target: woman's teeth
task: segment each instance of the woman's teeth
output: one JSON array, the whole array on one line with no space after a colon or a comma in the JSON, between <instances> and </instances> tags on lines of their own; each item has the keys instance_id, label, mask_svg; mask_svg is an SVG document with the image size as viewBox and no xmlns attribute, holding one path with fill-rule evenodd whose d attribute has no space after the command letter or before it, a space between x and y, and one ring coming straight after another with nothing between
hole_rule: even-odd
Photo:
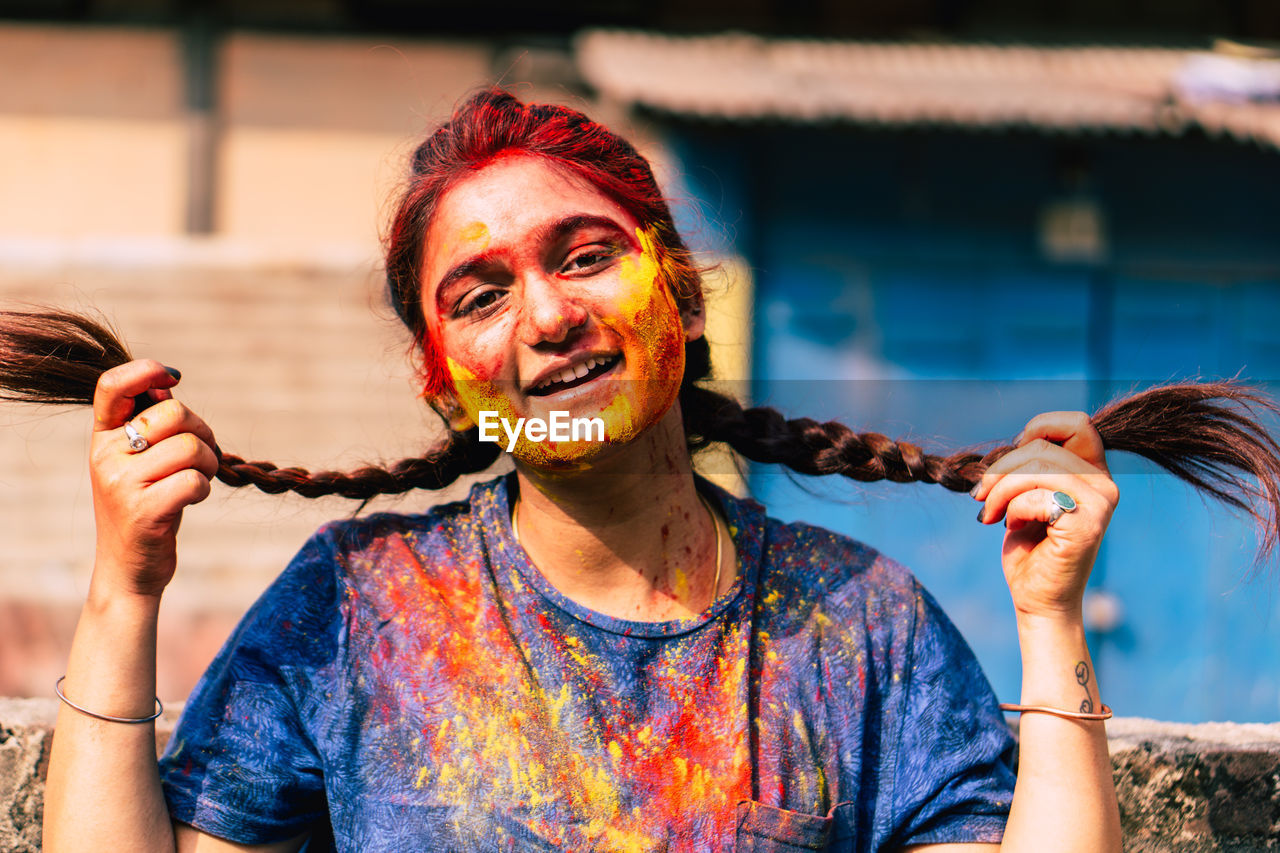
<instances>
[{"instance_id":1,"label":"woman's teeth","mask_svg":"<svg viewBox=\"0 0 1280 853\"><path fill-rule=\"evenodd\" d=\"M536 392L544 390L554 385L572 382L585 376L597 367L609 364L613 361L613 357L591 357L585 361L563 369L539 382L532 390Z\"/></svg>"}]
</instances>

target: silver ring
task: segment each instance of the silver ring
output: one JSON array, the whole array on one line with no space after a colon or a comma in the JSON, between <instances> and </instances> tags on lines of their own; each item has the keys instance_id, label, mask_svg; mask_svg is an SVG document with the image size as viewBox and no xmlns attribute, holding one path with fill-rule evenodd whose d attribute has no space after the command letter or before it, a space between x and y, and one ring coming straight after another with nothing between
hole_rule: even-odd
<instances>
[{"instance_id":1,"label":"silver ring","mask_svg":"<svg viewBox=\"0 0 1280 853\"><path fill-rule=\"evenodd\" d=\"M136 453L146 450L149 446L148 440L136 430L130 422L126 422L123 427L128 440L129 452Z\"/></svg>"},{"instance_id":2,"label":"silver ring","mask_svg":"<svg viewBox=\"0 0 1280 853\"><path fill-rule=\"evenodd\" d=\"M1051 495L1052 506L1047 524L1052 525L1065 514L1073 512L1078 508L1077 502L1068 494L1062 491L1054 491Z\"/></svg>"}]
</instances>

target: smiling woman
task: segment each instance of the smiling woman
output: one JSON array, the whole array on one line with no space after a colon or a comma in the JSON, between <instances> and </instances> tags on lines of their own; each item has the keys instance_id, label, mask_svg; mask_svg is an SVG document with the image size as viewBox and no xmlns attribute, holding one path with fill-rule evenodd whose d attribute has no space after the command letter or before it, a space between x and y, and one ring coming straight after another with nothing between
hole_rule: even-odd
<instances>
[{"instance_id":1,"label":"smiling woman","mask_svg":"<svg viewBox=\"0 0 1280 853\"><path fill-rule=\"evenodd\" d=\"M0 325L0 387L14 400L94 404L91 468L99 538L94 574L68 666L45 806L46 849L720 851L958 849L1119 850L1119 824L1102 721L1108 716L1085 643L1080 597L1117 497L1104 450L1134 450L1261 519L1273 544L1280 469L1276 446L1246 410L1270 404L1235 384L1155 388L1094 414L1051 412L1032 419L1013 447L939 457L875 434L742 406L696 384L710 372L698 274L645 161L621 138L568 108L524 104L496 89L475 95L417 149L392 228L386 266L391 301L417 341L425 397L453 429L441 448L388 469L314 473L245 461L219 450L209 426L172 396L180 376L155 362L137 361L101 326L67 313L5 314ZM561 417L601 423L600 440L520 437L509 444L515 472L474 488L469 499L415 515L383 514L325 525L248 614L192 695L158 769L153 754L156 612L176 565L176 532L183 510L207 497L211 481L357 498L445 485L491 464L501 451L481 433L495 418L519 425ZM691 452L713 441L803 473L938 483L980 501L979 522L1007 524L1001 559L1014 604L1023 659L1021 759L1015 783L1009 733L985 679L959 634L909 572L867 546L804 524L784 524L693 475Z\"/></svg>"},{"instance_id":2,"label":"smiling woman","mask_svg":"<svg viewBox=\"0 0 1280 853\"><path fill-rule=\"evenodd\" d=\"M685 342L702 334L701 300L689 298L683 313L660 274L656 244L631 214L582 177L542 156L511 152L454 186L440 203L429 225L422 274L422 303L428 333L445 355L453 393L443 390L432 399L439 408L457 412L450 418L455 430L479 423L479 411L495 411L510 424L523 417L545 421L554 409L567 410L580 417L601 417L605 423L605 441L518 442L513 452L519 459L553 466L577 465L643 435L664 434L683 444L678 410L672 409L683 375ZM665 416L675 421L659 434L645 432Z\"/></svg>"}]
</instances>

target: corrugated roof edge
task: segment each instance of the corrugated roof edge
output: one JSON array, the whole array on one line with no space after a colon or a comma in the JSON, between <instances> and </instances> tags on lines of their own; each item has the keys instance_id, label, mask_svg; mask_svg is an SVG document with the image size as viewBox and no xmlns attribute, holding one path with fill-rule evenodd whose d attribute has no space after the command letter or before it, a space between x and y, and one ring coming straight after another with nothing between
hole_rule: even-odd
<instances>
[{"instance_id":1,"label":"corrugated roof edge","mask_svg":"<svg viewBox=\"0 0 1280 853\"><path fill-rule=\"evenodd\" d=\"M1024 45L848 42L770 39L738 33L690 37L638 31L587 30L575 40L575 57L584 79L604 98L659 114L731 124L859 125L887 129L954 129L978 131L1029 131L1053 135L1131 135L1178 137L1191 131L1280 152L1280 100L1232 102L1190 98L1179 87L1179 71L1204 52L1183 49L1103 46L1051 47Z\"/></svg>"}]
</instances>

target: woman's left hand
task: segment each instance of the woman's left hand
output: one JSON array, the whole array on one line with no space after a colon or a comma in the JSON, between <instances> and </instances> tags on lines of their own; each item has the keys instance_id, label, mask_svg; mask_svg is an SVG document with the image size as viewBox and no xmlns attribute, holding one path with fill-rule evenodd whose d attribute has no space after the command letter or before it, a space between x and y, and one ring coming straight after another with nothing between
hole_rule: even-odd
<instances>
[{"instance_id":1,"label":"woman's left hand","mask_svg":"<svg viewBox=\"0 0 1280 853\"><path fill-rule=\"evenodd\" d=\"M994 463L984 474L972 495L984 504L977 518L988 525L1004 518L1007 528L1002 553L1003 567L1018 616L1079 619L1083 593L1104 533L1120 495L1107 469L1102 440L1084 412L1050 412L1033 417L1015 443L1018 447ZM1055 510L1054 491L1066 492L1077 506L1050 524Z\"/></svg>"}]
</instances>

